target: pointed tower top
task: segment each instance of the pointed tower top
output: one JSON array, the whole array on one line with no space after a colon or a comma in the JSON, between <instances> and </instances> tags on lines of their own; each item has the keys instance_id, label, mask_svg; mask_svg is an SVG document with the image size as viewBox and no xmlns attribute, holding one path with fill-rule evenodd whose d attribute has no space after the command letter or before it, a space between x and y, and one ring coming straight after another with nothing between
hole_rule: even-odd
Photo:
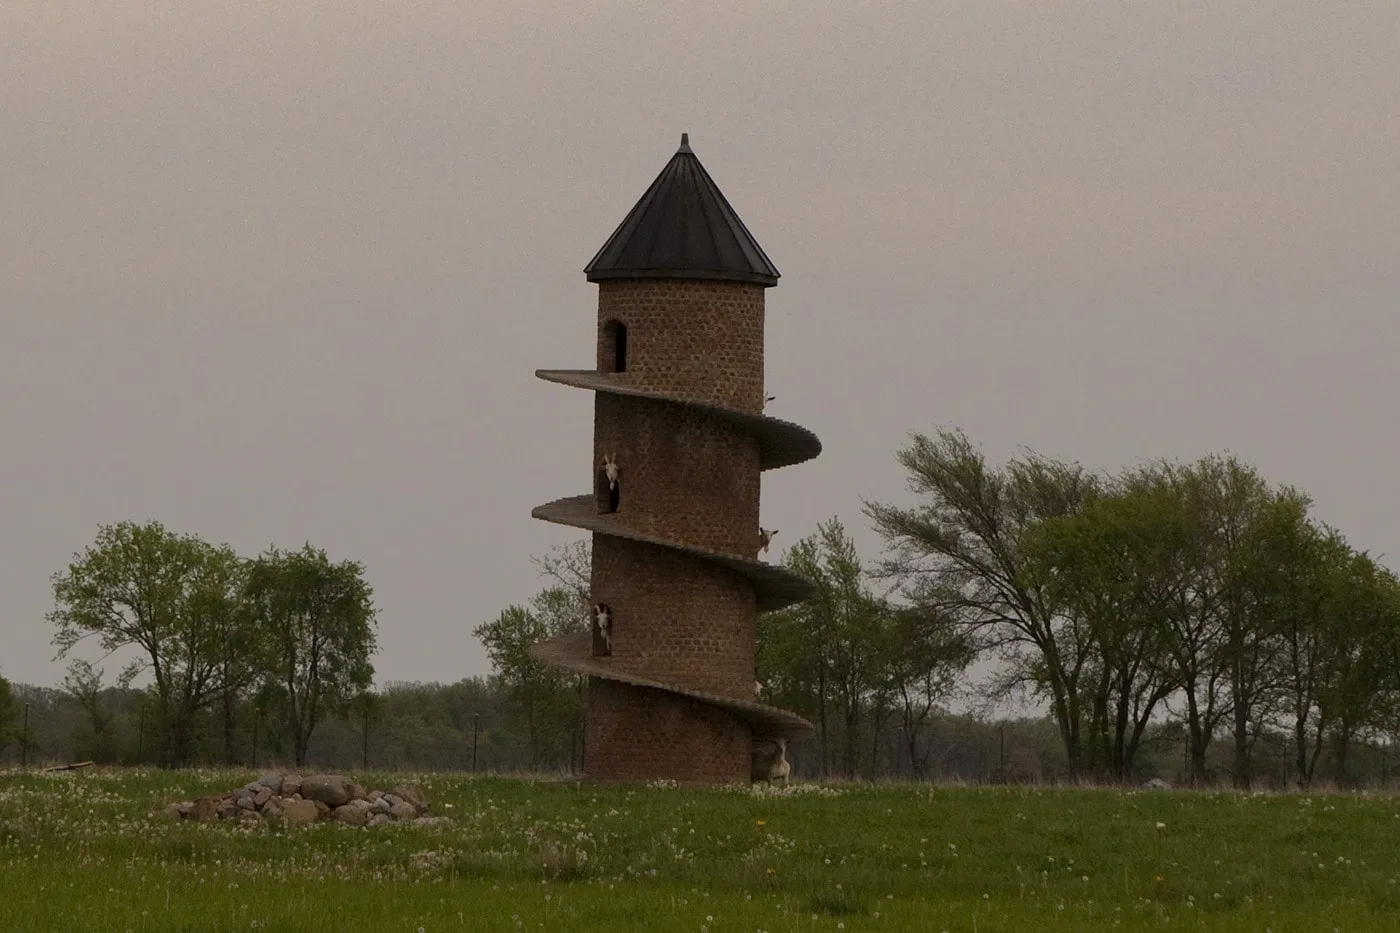
<instances>
[{"instance_id":1,"label":"pointed tower top","mask_svg":"<svg viewBox=\"0 0 1400 933\"><path fill-rule=\"evenodd\" d=\"M618 278L690 278L751 282L773 287L780 275L691 149L687 133L682 134L680 147L612 235L584 269L589 282Z\"/></svg>"}]
</instances>

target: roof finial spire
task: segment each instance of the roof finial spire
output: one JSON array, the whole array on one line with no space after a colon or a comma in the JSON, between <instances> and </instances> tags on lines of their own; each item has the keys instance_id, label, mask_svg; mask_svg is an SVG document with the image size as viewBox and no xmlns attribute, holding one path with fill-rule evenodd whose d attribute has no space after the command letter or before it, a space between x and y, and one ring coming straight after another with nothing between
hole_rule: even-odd
<instances>
[{"instance_id":1,"label":"roof finial spire","mask_svg":"<svg viewBox=\"0 0 1400 933\"><path fill-rule=\"evenodd\" d=\"M689 144L688 133L683 132L681 136L681 143L678 152L685 153L689 153L692 151Z\"/></svg>"}]
</instances>

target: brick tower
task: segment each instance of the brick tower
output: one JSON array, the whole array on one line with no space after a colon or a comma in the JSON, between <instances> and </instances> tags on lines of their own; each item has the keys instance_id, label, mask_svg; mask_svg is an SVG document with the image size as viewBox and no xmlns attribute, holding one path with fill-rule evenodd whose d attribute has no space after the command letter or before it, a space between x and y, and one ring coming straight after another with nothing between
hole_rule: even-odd
<instances>
[{"instance_id":1,"label":"brick tower","mask_svg":"<svg viewBox=\"0 0 1400 933\"><path fill-rule=\"evenodd\" d=\"M592 599L606 608L607 634L595 620L592 633L535 644L531 655L549 665L588 676L585 775L596 782L671 779L688 785L748 781L755 741L810 735L813 726L794 714L767 706L755 696L755 616L807 598L812 588L803 578L760 560L760 472L809 460L821 452L820 442L810 430L764 415L764 290L777 284L778 272L693 153L683 133L680 148L584 271L599 287L596 370L537 370L541 379L595 392L592 493L538 506L532 517L592 531Z\"/></svg>"}]
</instances>

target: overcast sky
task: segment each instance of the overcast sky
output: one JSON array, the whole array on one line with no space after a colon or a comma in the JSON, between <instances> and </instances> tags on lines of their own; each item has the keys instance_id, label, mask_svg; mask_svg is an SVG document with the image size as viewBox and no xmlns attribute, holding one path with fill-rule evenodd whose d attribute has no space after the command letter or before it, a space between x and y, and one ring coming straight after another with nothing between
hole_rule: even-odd
<instances>
[{"instance_id":1,"label":"overcast sky","mask_svg":"<svg viewBox=\"0 0 1400 933\"><path fill-rule=\"evenodd\" d=\"M785 546L837 513L872 559L879 549L860 512L860 497L908 502L894 453L911 431L960 426L998 462L1024 446L1101 468L1230 450L1315 497L1317 515L1400 566L1400 363L1400 7L1392 0L1133 2L1118 0L664 3L653 0L239 0L5 0L0 5L0 670L13 681L60 681L44 613L53 606L49 579L108 522L153 519L252 555L268 545L314 544L365 563L381 611L378 680L453 680L489 669L470 628L539 589L531 557L579 535L529 518L533 505L590 489L591 394L535 380L535 367L591 367L597 290L580 271L689 132L694 149L784 276L768 294L767 375L773 414L810 426L826 444L818 460L764 475L763 517Z\"/></svg>"}]
</instances>

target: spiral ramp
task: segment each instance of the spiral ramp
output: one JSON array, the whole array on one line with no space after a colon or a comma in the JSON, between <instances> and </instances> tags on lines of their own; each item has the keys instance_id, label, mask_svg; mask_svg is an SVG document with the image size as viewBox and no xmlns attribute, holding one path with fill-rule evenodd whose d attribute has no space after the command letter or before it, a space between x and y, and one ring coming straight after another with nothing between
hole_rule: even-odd
<instances>
[{"instance_id":1,"label":"spiral ramp","mask_svg":"<svg viewBox=\"0 0 1400 933\"><path fill-rule=\"evenodd\" d=\"M725 710L749 724L755 738L799 739L815 732L811 723L794 713L754 701L752 696L727 696L656 678L635 662L593 654L591 633L581 633L537 643L528 650L531 657L543 664L572 673L663 692ZM532 518L670 550L692 560L710 563L741 579L753 590L757 610L774 611L809 598L815 590L808 580L781 567L634 531L612 514L598 513L593 494L559 499L534 508ZM558 384L626 397L642 398L701 412L740 427L752 436L758 445L760 469L765 471L804 462L819 455L822 445L814 433L796 424L763 415L630 386L621 377L590 370L538 370L536 377Z\"/></svg>"}]
</instances>

